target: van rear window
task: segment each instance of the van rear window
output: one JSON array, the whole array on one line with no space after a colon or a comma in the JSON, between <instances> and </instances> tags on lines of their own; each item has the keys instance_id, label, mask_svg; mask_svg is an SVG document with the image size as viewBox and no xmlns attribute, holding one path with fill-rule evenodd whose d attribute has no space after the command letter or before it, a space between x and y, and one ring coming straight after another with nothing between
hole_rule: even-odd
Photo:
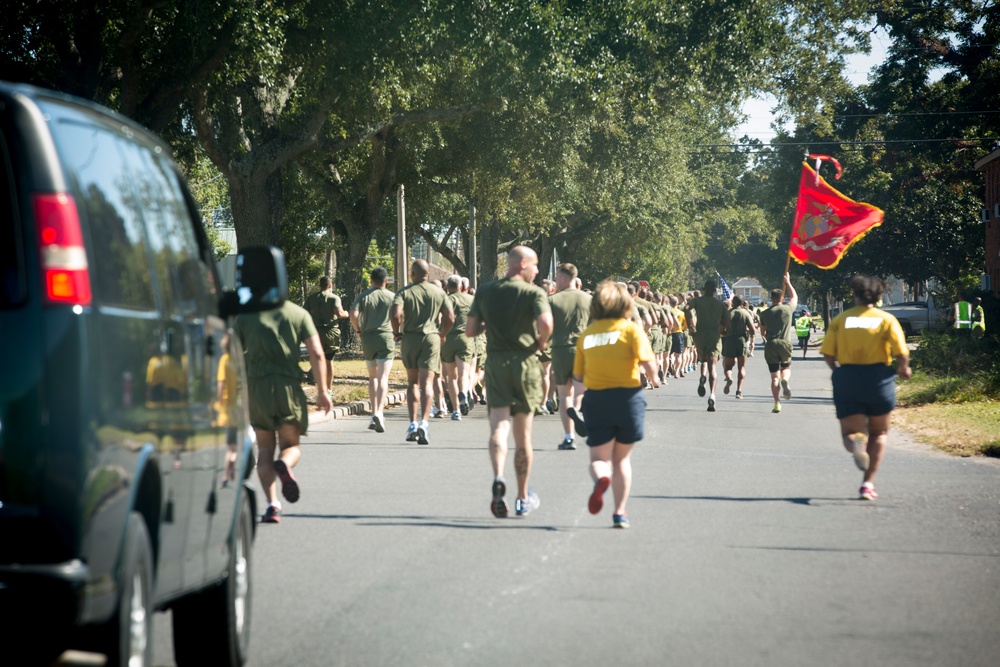
<instances>
[{"instance_id":1,"label":"van rear window","mask_svg":"<svg viewBox=\"0 0 1000 667\"><path fill-rule=\"evenodd\" d=\"M90 231L93 261L91 265L93 291L97 302L103 305L118 306L142 310L156 310L150 255L141 213L142 203L138 201L132 187L122 146L124 140L100 127L61 121L54 129L57 148L71 176L76 182L78 208Z\"/></svg>"},{"instance_id":2,"label":"van rear window","mask_svg":"<svg viewBox=\"0 0 1000 667\"><path fill-rule=\"evenodd\" d=\"M24 247L21 236L22 225L14 197L14 189L13 174L6 143L0 135L0 309L9 309L23 304L27 296L26 271L23 259Z\"/></svg>"}]
</instances>

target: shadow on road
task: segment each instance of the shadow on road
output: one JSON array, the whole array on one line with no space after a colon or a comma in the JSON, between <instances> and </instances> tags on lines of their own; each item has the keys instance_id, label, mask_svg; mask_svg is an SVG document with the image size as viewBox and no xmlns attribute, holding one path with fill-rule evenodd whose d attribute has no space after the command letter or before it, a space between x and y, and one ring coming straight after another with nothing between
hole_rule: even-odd
<instances>
[{"instance_id":1,"label":"shadow on road","mask_svg":"<svg viewBox=\"0 0 1000 667\"><path fill-rule=\"evenodd\" d=\"M578 530L578 526L568 526L536 525L524 523L519 518L513 518L509 520L490 520L478 521L465 518L445 519L439 517L417 516L350 515L341 515L293 513L284 513L283 518L323 519L355 521L364 526L391 527L405 526L422 527L435 527L469 529L516 529L550 531Z\"/></svg>"}]
</instances>

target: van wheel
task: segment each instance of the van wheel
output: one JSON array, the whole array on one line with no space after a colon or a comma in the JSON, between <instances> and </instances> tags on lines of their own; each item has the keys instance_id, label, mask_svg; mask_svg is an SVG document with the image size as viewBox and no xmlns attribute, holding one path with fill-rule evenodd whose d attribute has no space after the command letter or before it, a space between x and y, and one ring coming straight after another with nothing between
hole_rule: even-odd
<instances>
[{"instance_id":1,"label":"van wheel","mask_svg":"<svg viewBox=\"0 0 1000 667\"><path fill-rule=\"evenodd\" d=\"M252 590L251 568L254 524L249 499L243 497L230 552L228 570L224 581L210 588L178 601L173 607L173 641L176 664L180 667L187 665L221 665L239 667L246 663L250 633Z\"/></svg>"},{"instance_id":2,"label":"van wheel","mask_svg":"<svg viewBox=\"0 0 1000 667\"><path fill-rule=\"evenodd\" d=\"M152 620L153 616L152 601L153 566L152 551L149 534L145 521L139 513L131 512L128 521L121 570L120 595L116 612L105 628L102 650L107 656L107 665L126 667L152 665Z\"/></svg>"},{"instance_id":3,"label":"van wheel","mask_svg":"<svg viewBox=\"0 0 1000 667\"><path fill-rule=\"evenodd\" d=\"M908 322L901 322L900 325L905 338L909 338L909 337L913 336L912 325Z\"/></svg>"}]
</instances>

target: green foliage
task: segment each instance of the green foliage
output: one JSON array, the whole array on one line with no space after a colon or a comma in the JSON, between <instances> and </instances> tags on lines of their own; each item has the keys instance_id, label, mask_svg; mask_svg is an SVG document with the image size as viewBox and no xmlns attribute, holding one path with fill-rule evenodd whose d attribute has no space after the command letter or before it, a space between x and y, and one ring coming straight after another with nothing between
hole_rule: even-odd
<instances>
[{"instance_id":1,"label":"green foliage","mask_svg":"<svg viewBox=\"0 0 1000 667\"><path fill-rule=\"evenodd\" d=\"M1000 398L1000 340L994 335L978 340L950 331L946 333L934 332L925 332L911 358L912 368L934 379L923 390L908 397L908 403L915 404L939 402L964 402Z\"/></svg>"}]
</instances>

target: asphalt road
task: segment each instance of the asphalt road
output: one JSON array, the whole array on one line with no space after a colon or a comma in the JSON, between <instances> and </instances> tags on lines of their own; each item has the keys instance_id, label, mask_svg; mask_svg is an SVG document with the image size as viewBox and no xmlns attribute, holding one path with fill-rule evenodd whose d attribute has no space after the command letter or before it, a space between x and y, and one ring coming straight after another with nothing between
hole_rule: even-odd
<instances>
[{"instance_id":1,"label":"asphalt road","mask_svg":"<svg viewBox=\"0 0 1000 667\"><path fill-rule=\"evenodd\" d=\"M429 447L403 442L407 418L401 406L388 411L386 434L367 431L367 416L333 420L313 426L296 472L302 487L302 501L286 507L282 524L260 526L255 550L251 665L384 665L769 665L952 665L996 667L1000 660L1000 461L945 457L896 432L876 483L882 497L872 504L855 499L861 476L839 442L827 370L815 351L793 364L792 397L781 414L772 415L766 368L761 355L751 359L744 401L720 394L718 413L707 414L693 375L648 393L646 438L635 449L630 531L612 530L608 498L604 513L591 517L585 505L591 489L587 450L557 451L562 431L556 416L536 418L533 485L542 507L525 518L494 519L489 510L491 476L485 409L480 406L461 422L434 420ZM173 665L168 614L156 620L155 665Z\"/></svg>"}]
</instances>

